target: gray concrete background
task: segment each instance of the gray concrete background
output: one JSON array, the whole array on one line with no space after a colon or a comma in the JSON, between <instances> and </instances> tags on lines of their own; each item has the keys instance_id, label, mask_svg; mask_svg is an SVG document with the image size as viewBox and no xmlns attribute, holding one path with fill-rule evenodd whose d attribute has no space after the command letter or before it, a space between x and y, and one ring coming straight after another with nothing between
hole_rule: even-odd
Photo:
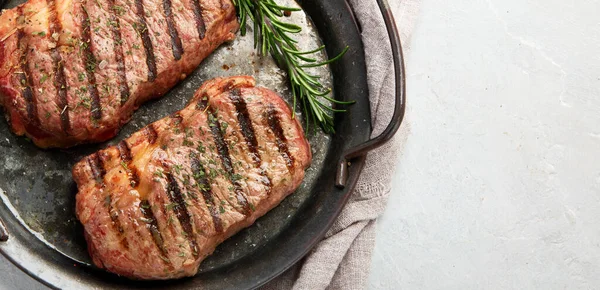
<instances>
[{"instance_id":1,"label":"gray concrete background","mask_svg":"<svg viewBox=\"0 0 600 290\"><path fill-rule=\"evenodd\" d=\"M409 101L406 122L401 133L408 137L398 161L399 166L387 211L378 224L378 232L369 286L374 289L595 289L600 287L600 231L596 224L600 210L600 123L600 24L597 16L600 6L599 0L564 1L552 0L424 0L407 59ZM40 286L0 256L0 289L36 289ZM398 0L390 0L395 7Z\"/></svg>"},{"instance_id":2,"label":"gray concrete background","mask_svg":"<svg viewBox=\"0 0 600 290\"><path fill-rule=\"evenodd\" d=\"M598 16L600 1L518 0L424 0L407 61L408 79L408 99L407 125L402 130L408 137L398 161L399 168L386 214L379 222L370 282L371 289L600 289L600 283L600 149L600 24Z\"/></svg>"}]
</instances>

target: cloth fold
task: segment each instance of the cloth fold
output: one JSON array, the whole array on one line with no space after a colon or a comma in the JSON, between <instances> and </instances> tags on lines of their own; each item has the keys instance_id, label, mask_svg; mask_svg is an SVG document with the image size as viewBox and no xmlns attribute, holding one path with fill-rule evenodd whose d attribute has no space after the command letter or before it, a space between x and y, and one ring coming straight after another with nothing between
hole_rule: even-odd
<instances>
[{"instance_id":1,"label":"cloth fold","mask_svg":"<svg viewBox=\"0 0 600 290\"><path fill-rule=\"evenodd\" d=\"M376 220L384 211L390 191L391 180L395 172L395 167L400 146L401 138L397 136L388 143L368 155L364 170L348 203L322 241L299 263L266 285L261 289L365 289L368 280L371 258L375 240ZM381 12L375 0L348 0L362 28L362 35L366 57L373 130L373 137L379 135L387 126L393 114L395 94L394 89L394 70L390 43ZM399 28L405 51L409 48L408 43L421 0L389 0Z\"/></svg>"}]
</instances>

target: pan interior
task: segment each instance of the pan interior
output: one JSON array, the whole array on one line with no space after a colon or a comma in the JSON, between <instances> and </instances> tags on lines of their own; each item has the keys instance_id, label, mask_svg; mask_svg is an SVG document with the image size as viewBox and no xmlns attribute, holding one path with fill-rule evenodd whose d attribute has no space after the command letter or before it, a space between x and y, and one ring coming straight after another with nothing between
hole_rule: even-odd
<instances>
[{"instance_id":1,"label":"pan interior","mask_svg":"<svg viewBox=\"0 0 600 290\"><path fill-rule=\"evenodd\" d=\"M8 125L3 119L0 124L0 198L24 227L49 247L71 259L85 265L91 264L83 234L83 230L75 215L75 196L77 189L72 179L70 170L75 163L83 157L107 146L115 144L146 125L183 108L195 91L205 81L218 76L249 75L256 77L258 85L274 90L291 104L291 94L286 75L273 61L271 57L260 57L254 50L251 26L248 34L222 46L203 62L197 70L160 99L144 104L134 115L132 119L113 140L102 144L78 146L72 149L40 150L25 138L16 136L10 132ZM331 144L330 137L317 130L310 130L308 135L314 157L313 164L308 170L303 184L279 206L260 219L251 227L239 233L219 246L213 255L202 263L200 272L207 272L224 267L251 254L286 228L299 209L311 196L311 191L320 175ZM303 32L297 36L300 48L307 50L322 45L315 27L303 12L294 12L288 20L303 27ZM318 75L326 87L331 87L332 80L329 66L308 70L313 74ZM3 7L10 8L24 2L20 0L10 1ZM293 0L280 0L282 4L298 6ZM326 58L325 54L317 54L318 61ZM302 114L298 111L298 117L302 119Z\"/></svg>"}]
</instances>

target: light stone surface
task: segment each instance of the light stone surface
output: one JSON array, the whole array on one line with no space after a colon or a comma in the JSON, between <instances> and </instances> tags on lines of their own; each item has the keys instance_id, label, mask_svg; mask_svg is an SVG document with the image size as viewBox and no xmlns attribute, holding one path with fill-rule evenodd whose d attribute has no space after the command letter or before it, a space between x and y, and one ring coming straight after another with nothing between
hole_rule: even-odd
<instances>
[{"instance_id":1,"label":"light stone surface","mask_svg":"<svg viewBox=\"0 0 600 290\"><path fill-rule=\"evenodd\" d=\"M600 229L598 225L600 210L600 25L598 18L600 1L516 0L424 0L407 57L408 111L402 134L408 135L398 160L398 169L385 215L380 219L370 278L370 289L600 289Z\"/></svg>"},{"instance_id":2,"label":"light stone surface","mask_svg":"<svg viewBox=\"0 0 600 290\"><path fill-rule=\"evenodd\" d=\"M424 0L407 57L408 107L406 121L400 133L406 136L388 208L378 225L378 234L371 270L370 289L598 289L600 283L600 228L595 224L600 214L600 111L600 23L597 16L600 6L599 0L566 1L550 0ZM40 289L41 285L22 273L0 255L0 289ZM390 0L392 6L397 7L398 0Z\"/></svg>"}]
</instances>

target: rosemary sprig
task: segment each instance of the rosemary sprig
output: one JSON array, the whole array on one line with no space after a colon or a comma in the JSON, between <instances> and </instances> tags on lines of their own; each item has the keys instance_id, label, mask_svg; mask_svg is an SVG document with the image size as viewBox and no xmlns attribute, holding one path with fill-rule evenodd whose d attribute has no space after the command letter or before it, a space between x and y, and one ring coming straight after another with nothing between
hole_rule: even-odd
<instances>
[{"instance_id":1,"label":"rosemary sprig","mask_svg":"<svg viewBox=\"0 0 600 290\"><path fill-rule=\"evenodd\" d=\"M270 53L280 67L287 71L293 96L293 105L295 109L299 101L302 106L308 131L311 122L323 129L325 133L334 133L333 113L347 111L334 108L335 104L344 105L355 103L336 100L330 97L331 90L324 87L320 81L320 77L307 73L305 69L327 65L339 59L348 51L348 46L338 55L324 62L319 62L309 56L323 50L325 45L310 51L300 51L297 46L297 42L292 36L301 32L302 28L297 25L280 20L283 16L295 11L299 11L302 9L278 5L274 0L233 0L237 10L241 25L241 34L245 35L247 31L246 23L249 18L253 22L254 44L260 54L264 56ZM330 101L331 105L327 103L322 100Z\"/></svg>"}]
</instances>

